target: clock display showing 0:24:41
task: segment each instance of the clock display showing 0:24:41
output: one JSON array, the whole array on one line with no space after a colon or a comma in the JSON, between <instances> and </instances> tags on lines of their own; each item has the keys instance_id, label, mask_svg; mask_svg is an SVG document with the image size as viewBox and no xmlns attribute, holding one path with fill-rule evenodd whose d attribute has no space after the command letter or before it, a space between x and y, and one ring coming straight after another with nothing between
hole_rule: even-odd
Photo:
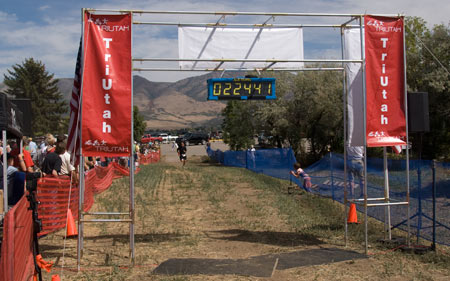
<instances>
[{"instance_id":1,"label":"clock display showing 0:24:41","mask_svg":"<svg viewBox=\"0 0 450 281\"><path fill-rule=\"evenodd\" d=\"M230 82L219 82L213 83L213 96L228 96L232 95L237 96L250 96L254 95L265 96L272 95L272 83L268 82L247 82L234 81Z\"/></svg>"},{"instance_id":2,"label":"clock display showing 0:24:41","mask_svg":"<svg viewBox=\"0 0 450 281\"><path fill-rule=\"evenodd\" d=\"M245 100L250 99L276 99L275 90L275 78L213 78L207 80L208 86L208 100L235 99L241 99Z\"/></svg>"}]
</instances>

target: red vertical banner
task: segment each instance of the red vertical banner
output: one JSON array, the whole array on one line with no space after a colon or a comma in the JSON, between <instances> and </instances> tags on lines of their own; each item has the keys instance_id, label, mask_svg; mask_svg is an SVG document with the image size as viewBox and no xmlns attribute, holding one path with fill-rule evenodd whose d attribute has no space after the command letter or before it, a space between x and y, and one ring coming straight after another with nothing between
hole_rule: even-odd
<instances>
[{"instance_id":1,"label":"red vertical banner","mask_svg":"<svg viewBox=\"0 0 450 281\"><path fill-rule=\"evenodd\" d=\"M132 96L131 63L131 14L117 15L96 15L85 12L84 18L85 22L84 31L84 44L85 52L82 94L82 150L84 156L125 156L131 153L131 106Z\"/></svg>"},{"instance_id":2,"label":"red vertical banner","mask_svg":"<svg viewBox=\"0 0 450 281\"><path fill-rule=\"evenodd\" d=\"M383 146L406 145L406 124L404 102L404 56L403 37L404 27L403 18L391 18L385 17L365 16L364 20L365 34L366 81L366 122L367 146L372 147Z\"/></svg>"}]
</instances>

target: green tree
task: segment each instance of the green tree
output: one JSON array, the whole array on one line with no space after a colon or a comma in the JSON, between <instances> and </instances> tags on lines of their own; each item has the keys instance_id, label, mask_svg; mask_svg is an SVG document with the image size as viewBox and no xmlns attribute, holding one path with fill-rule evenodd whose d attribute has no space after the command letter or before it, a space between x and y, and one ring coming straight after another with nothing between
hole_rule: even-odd
<instances>
[{"instance_id":1,"label":"green tree","mask_svg":"<svg viewBox=\"0 0 450 281\"><path fill-rule=\"evenodd\" d=\"M260 106L257 111L258 117L254 119L263 121L262 130L272 136L277 146L286 145L292 147L298 159L306 165L321 158L329 149L342 150L343 127L342 112L342 75L337 72L323 71L325 72L300 72L296 74L285 73L277 75L277 101Z\"/></svg>"},{"instance_id":2,"label":"green tree","mask_svg":"<svg viewBox=\"0 0 450 281\"><path fill-rule=\"evenodd\" d=\"M242 101L229 101L223 112L224 119L222 127L223 127L223 134L224 142L228 144L231 150L240 150L249 148L254 142L253 138L254 132L254 126L252 121L253 113L253 109L251 105L251 101Z\"/></svg>"},{"instance_id":3,"label":"green tree","mask_svg":"<svg viewBox=\"0 0 450 281\"><path fill-rule=\"evenodd\" d=\"M139 141L145 132L146 126L145 119L144 121L144 116L140 113L138 108L137 106L133 106L133 134L134 140Z\"/></svg>"},{"instance_id":4,"label":"green tree","mask_svg":"<svg viewBox=\"0 0 450 281\"><path fill-rule=\"evenodd\" d=\"M343 134L343 106L342 97L343 93L342 84L342 74L338 72L325 71L323 72L303 72L299 73L295 82L294 102L289 104L290 111L293 112L292 120L298 129L303 133L310 145L309 160L315 161L319 159L330 150L340 150L339 146L342 142Z\"/></svg>"},{"instance_id":5,"label":"green tree","mask_svg":"<svg viewBox=\"0 0 450 281\"><path fill-rule=\"evenodd\" d=\"M21 65L17 64L12 66L12 70L7 70L8 74L4 74L4 84L9 88L4 92L17 98L26 98L31 100L32 116L32 128L35 135L42 135L49 132L54 133L64 133L64 124L61 123L62 117L67 111L68 107L57 87L58 79L54 79L54 75L47 72L45 66L42 62L29 58L24 61Z\"/></svg>"},{"instance_id":6,"label":"green tree","mask_svg":"<svg viewBox=\"0 0 450 281\"><path fill-rule=\"evenodd\" d=\"M439 25L435 25L431 31L426 27L426 23L423 19L416 17L406 19L407 74L407 79L408 91L415 92L428 92L429 98L430 132L423 135L423 158L430 159L436 158L443 159L450 159L450 129L449 131L450 110L450 26ZM413 150L418 151L420 144L420 134L411 133L410 138L413 144Z\"/></svg>"},{"instance_id":7,"label":"green tree","mask_svg":"<svg viewBox=\"0 0 450 281\"><path fill-rule=\"evenodd\" d=\"M223 112L224 118L223 128L224 132L224 141L229 144L232 149L236 150L248 148L253 142L253 134L262 132L266 135L272 137L273 145L278 147L289 146L295 151L297 158L306 165L321 158L329 149L342 150L343 136L342 103L342 76L340 72L300 72L296 74L288 73L275 73L277 99L273 101L237 101L229 102Z\"/></svg>"}]
</instances>

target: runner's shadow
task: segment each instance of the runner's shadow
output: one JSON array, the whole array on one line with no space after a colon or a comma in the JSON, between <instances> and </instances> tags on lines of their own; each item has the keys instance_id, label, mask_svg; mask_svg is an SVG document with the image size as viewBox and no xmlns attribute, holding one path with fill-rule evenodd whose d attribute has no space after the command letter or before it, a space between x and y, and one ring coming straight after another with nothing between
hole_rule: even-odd
<instances>
[{"instance_id":1,"label":"runner's shadow","mask_svg":"<svg viewBox=\"0 0 450 281\"><path fill-rule=\"evenodd\" d=\"M204 233L209 237L213 239L233 241L238 241L256 243L280 246L288 246L311 245L319 245L324 243L318 239L318 238L312 235L302 233L292 232L285 232L263 231L252 231L237 229L228 229L230 230L209 231Z\"/></svg>"}]
</instances>

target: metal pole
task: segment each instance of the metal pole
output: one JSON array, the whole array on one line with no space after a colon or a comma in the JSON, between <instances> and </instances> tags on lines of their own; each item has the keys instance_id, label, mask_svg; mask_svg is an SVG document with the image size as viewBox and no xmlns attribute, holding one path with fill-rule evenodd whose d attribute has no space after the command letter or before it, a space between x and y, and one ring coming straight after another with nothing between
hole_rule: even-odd
<instances>
[{"instance_id":1,"label":"metal pole","mask_svg":"<svg viewBox=\"0 0 450 281\"><path fill-rule=\"evenodd\" d=\"M366 129L366 89L365 66L365 61L364 44L363 46L364 39L363 20L363 16L360 16L360 34L361 54L361 58L363 62L362 65L362 73L363 81L362 85L363 95L363 110L364 144L364 190L363 188L364 196L364 211L365 243L365 254L368 254L368 221L367 190L367 149L366 140L367 136Z\"/></svg>"},{"instance_id":2,"label":"metal pole","mask_svg":"<svg viewBox=\"0 0 450 281\"><path fill-rule=\"evenodd\" d=\"M245 156L246 165L246 169L250 169L247 167L249 167L248 162L248 158L249 150L248 149L244 152L246 153Z\"/></svg>"},{"instance_id":3,"label":"metal pole","mask_svg":"<svg viewBox=\"0 0 450 281\"><path fill-rule=\"evenodd\" d=\"M342 71L344 68L332 68L322 67L324 68L318 67L320 68L271 68L267 69L257 68L232 68L234 69L218 68L191 69L169 68L134 68L131 70L136 71L165 71L188 72L218 72L231 71L235 72L250 71L263 71L268 72L270 71L275 72L282 71L287 72L285 71L291 72L300 71L304 72L311 71Z\"/></svg>"},{"instance_id":4,"label":"metal pole","mask_svg":"<svg viewBox=\"0 0 450 281\"><path fill-rule=\"evenodd\" d=\"M323 28L338 28L342 26L338 24L250 24L252 23L242 24L212 23L190 23L168 22L151 22L137 21L132 24L143 25L162 25L169 26L192 27L219 27L221 28L234 27L265 28ZM350 27L359 27L354 25L347 25Z\"/></svg>"},{"instance_id":5,"label":"metal pole","mask_svg":"<svg viewBox=\"0 0 450 281\"><path fill-rule=\"evenodd\" d=\"M333 163L332 152L328 153L330 154L330 171L331 181L332 195L332 199L334 202L335 198L335 191L334 180L333 167Z\"/></svg>"},{"instance_id":6,"label":"metal pole","mask_svg":"<svg viewBox=\"0 0 450 281\"><path fill-rule=\"evenodd\" d=\"M253 16L267 16L276 17L289 16L322 17L356 17L354 18L365 16L362 14L349 14L327 13L283 13L249 12L222 11L168 11L146 10L135 10L119 9L121 10L113 9L94 9L90 8L86 11L93 12L112 12L125 13L148 14L167 14L196 15L212 15L221 16L225 15L232 16L244 15ZM402 14L372 14L372 16L397 17L402 16Z\"/></svg>"},{"instance_id":7,"label":"metal pole","mask_svg":"<svg viewBox=\"0 0 450 281\"><path fill-rule=\"evenodd\" d=\"M200 58L196 59L188 58L132 58L132 62L162 62L160 61L169 62L178 62L182 61L191 62L254 62L277 63L299 63L303 62L308 63L359 63L363 62L359 59L302 59L298 60L288 59L272 59L260 58L258 59L254 58L250 59L240 58L218 58L208 59L204 58L204 59Z\"/></svg>"},{"instance_id":8,"label":"metal pole","mask_svg":"<svg viewBox=\"0 0 450 281\"><path fill-rule=\"evenodd\" d=\"M3 194L4 214L5 216L8 211L8 193L7 174L7 154L6 147L7 137L6 130L2 130L2 136L3 156L3 172L2 170L3 176Z\"/></svg>"},{"instance_id":9,"label":"metal pole","mask_svg":"<svg viewBox=\"0 0 450 281\"><path fill-rule=\"evenodd\" d=\"M388 165L387 160L387 149L385 145L383 148L384 178L385 196L384 194L385 200L385 202L388 203L390 202L389 197L390 190L389 187ZM390 209L390 205L386 205L385 210L385 219L388 218L385 221L385 230L387 230L388 234L388 239L390 240L392 239L391 230L391 224Z\"/></svg>"},{"instance_id":10,"label":"metal pole","mask_svg":"<svg viewBox=\"0 0 450 281\"><path fill-rule=\"evenodd\" d=\"M433 224L432 243L431 249L434 251L436 250L436 172L435 174L436 166L436 160L433 160L432 163L432 182L433 180L432 187L433 209L433 221L432 219Z\"/></svg>"},{"instance_id":11,"label":"metal pole","mask_svg":"<svg viewBox=\"0 0 450 281\"><path fill-rule=\"evenodd\" d=\"M417 171L417 182L418 180L417 188L417 192L418 196L417 197L418 202L417 219L417 232L416 236L417 238L416 242L418 245L419 241L420 233L422 226L422 193L422 189L421 178L422 180L421 173L421 155L420 146L419 148L419 155ZM421 145L422 144L418 145L421 146Z\"/></svg>"},{"instance_id":12,"label":"metal pole","mask_svg":"<svg viewBox=\"0 0 450 281\"><path fill-rule=\"evenodd\" d=\"M405 33L403 29L403 46L404 60L403 58L404 64L404 101L405 117L406 123L405 121L406 135L406 189L407 187L406 194L406 201L408 202L407 213L407 245L410 246L410 203L409 205L410 199L410 191L409 168L409 143L408 120L408 110L407 103L408 105L407 98L407 85L406 62L406 54ZM404 18L402 15L402 19L404 22Z\"/></svg>"},{"instance_id":13,"label":"metal pole","mask_svg":"<svg viewBox=\"0 0 450 281\"><path fill-rule=\"evenodd\" d=\"M83 214L84 192L84 179L85 181L84 172L84 159L82 155L80 155L80 159L79 170L80 171L79 178L79 194L78 215L78 227L77 248L77 270L80 271L82 253L83 243Z\"/></svg>"},{"instance_id":14,"label":"metal pole","mask_svg":"<svg viewBox=\"0 0 450 281\"><path fill-rule=\"evenodd\" d=\"M135 169L134 156L134 152L135 148L134 143L134 136L133 103L133 76L131 70L130 74L131 78L131 134L131 142L132 150L131 148L130 167L130 200L129 204L130 220L131 220L130 225L130 255L131 265L134 266L135 260L135 249L134 245L135 241L134 239L135 229L134 225L135 221L135 213L134 190L134 173ZM130 26L131 32L131 51L133 48L133 31ZM134 62L130 61L131 65L131 69L133 69L133 63ZM131 12L131 23L133 18L133 14Z\"/></svg>"},{"instance_id":15,"label":"metal pole","mask_svg":"<svg viewBox=\"0 0 450 281\"><path fill-rule=\"evenodd\" d=\"M78 226L77 249L77 271L80 271L81 267L81 258L83 254L82 250L83 246L83 215L84 193L84 179L85 181L84 172L84 160L80 141L79 153L80 157L79 164L79 193L78 216ZM85 13L86 9L82 8L81 11L81 23L82 44L81 48L82 52L81 59L81 65L80 67L84 68L84 48L85 36L84 32L85 22ZM80 86L79 93L80 91L78 114L78 124L79 126L78 131L80 140L81 140L82 112L81 110L82 106L82 94L83 80L81 75L78 79L81 81ZM82 70L79 71L82 73Z\"/></svg>"},{"instance_id":16,"label":"metal pole","mask_svg":"<svg viewBox=\"0 0 450 281\"><path fill-rule=\"evenodd\" d=\"M347 248L348 240L348 228L347 215L348 211L347 192L348 179L347 178L347 147L348 143L347 128L347 115L348 91L347 86L345 66L342 61L342 67L344 68L343 77L343 111L344 129L343 127L344 133L344 190L344 222L345 238L344 236L345 245ZM344 30L341 25L341 59L344 60L344 47L345 47L343 38Z\"/></svg>"}]
</instances>

